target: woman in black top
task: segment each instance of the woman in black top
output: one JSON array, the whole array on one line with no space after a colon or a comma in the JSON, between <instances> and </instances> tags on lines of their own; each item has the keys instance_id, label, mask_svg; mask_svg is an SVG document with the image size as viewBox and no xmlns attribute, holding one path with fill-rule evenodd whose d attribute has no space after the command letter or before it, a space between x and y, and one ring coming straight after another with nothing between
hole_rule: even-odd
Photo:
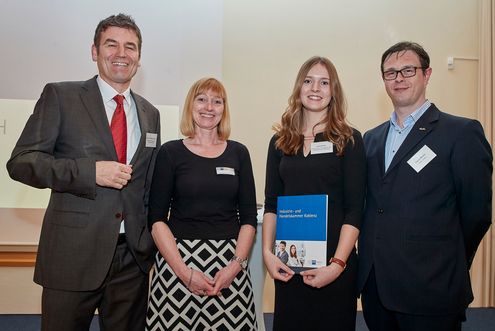
<instances>
[{"instance_id":1,"label":"woman in black top","mask_svg":"<svg viewBox=\"0 0 495 331\"><path fill-rule=\"evenodd\" d=\"M355 244L358 237L365 192L365 156L361 134L348 125L345 118L345 99L335 67L327 58L313 57L304 63L299 71L288 107L282 117L281 124L274 127L276 132L270 142L267 162L265 196L265 213L263 223L263 256L268 272L275 280L274 330L354 330L356 311L356 271L357 266ZM277 197L284 195L308 195L313 194L328 194L327 241L327 266L304 271L297 275L273 254L273 249L276 227Z\"/></svg>"},{"instance_id":2,"label":"woman in black top","mask_svg":"<svg viewBox=\"0 0 495 331\"><path fill-rule=\"evenodd\" d=\"M254 240L257 214L254 182L250 157L246 147L235 141L227 140L230 133L229 114L226 92L222 84L212 77L197 81L191 88L185 102L181 123L181 131L186 139L166 142L158 152L150 194L149 221L152 234L159 251L156 257L156 271L153 276L147 320L147 330L199 330L203 329L228 330L252 330L257 328L251 282L247 266L247 258Z\"/></svg>"}]
</instances>

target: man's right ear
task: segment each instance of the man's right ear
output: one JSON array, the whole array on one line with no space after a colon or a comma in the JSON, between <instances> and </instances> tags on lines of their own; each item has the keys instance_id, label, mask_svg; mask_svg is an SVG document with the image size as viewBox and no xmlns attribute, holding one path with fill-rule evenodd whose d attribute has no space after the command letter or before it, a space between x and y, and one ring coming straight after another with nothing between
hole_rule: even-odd
<instances>
[{"instance_id":1,"label":"man's right ear","mask_svg":"<svg viewBox=\"0 0 495 331\"><path fill-rule=\"evenodd\" d=\"M95 45L93 44L91 47L92 59L95 63L97 61L98 51Z\"/></svg>"}]
</instances>

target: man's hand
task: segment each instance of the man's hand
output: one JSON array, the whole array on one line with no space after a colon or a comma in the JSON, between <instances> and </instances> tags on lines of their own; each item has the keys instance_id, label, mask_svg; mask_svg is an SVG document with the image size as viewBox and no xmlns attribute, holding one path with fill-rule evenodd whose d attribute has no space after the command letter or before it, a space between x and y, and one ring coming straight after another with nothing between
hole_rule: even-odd
<instances>
[{"instance_id":1,"label":"man's hand","mask_svg":"<svg viewBox=\"0 0 495 331\"><path fill-rule=\"evenodd\" d=\"M128 165L120 163L113 161L96 161L96 184L100 186L121 189L126 186L128 182L131 178L132 170L132 165Z\"/></svg>"}]
</instances>

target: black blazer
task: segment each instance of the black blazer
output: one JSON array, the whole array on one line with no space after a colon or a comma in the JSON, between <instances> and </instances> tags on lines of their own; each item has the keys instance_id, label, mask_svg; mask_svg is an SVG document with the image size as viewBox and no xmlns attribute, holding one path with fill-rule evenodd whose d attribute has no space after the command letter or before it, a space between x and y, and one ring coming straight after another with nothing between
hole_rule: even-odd
<instances>
[{"instance_id":1,"label":"black blazer","mask_svg":"<svg viewBox=\"0 0 495 331\"><path fill-rule=\"evenodd\" d=\"M95 78L82 82L67 82L47 84L14 149L7 165L10 177L33 187L51 189L50 200L44 217L38 249L34 279L40 285L51 288L75 291L94 290L101 285L109 269L117 242L122 214L124 214L127 243L132 253L143 272L148 272L153 261L154 244L147 226L146 207L156 153L160 144L160 123L158 110L143 98L134 93L141 133L141 138L136 152L131 162L133 169L131 181L123 190L96 186L95 162L105 160L117 161L110 128L99 88ZM158 135L156 147L146 147L146 133L154 133Z\"/></svg>"},{"instance_id":2,"label":"black blazer","mask_svg":"<svg viewBox=\"0 0 495 331\"><path fill-rule=\"evenodd\" d=\"M362 290L373 265L375 270L379 295L386 308L396 311L413 314L439 314L456 313L467 307L473 298L468 271L479 243L491 223L492 171L492 153L481 126L477 121L450 115L440 111L432 104L416 123L395 156L386 173L384 167L385 143L389 128L388 121L364 134L364 141L367 158L367 192L365 212L359 240L359 265L358 288ZM426 144L437 156L418 173L406 162Z\"/></svg>"}]
</instances>

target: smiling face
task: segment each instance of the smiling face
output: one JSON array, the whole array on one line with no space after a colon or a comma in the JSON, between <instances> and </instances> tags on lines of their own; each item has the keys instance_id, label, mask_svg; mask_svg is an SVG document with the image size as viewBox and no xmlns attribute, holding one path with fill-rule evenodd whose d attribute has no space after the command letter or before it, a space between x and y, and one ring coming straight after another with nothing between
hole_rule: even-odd
<instances>
[{"instance_id":1,"label":"smiling face","mask_svg":"<svg viewBox=\"0 0 495 331\"><path fill-rule=\"evenodd\" d=\"M431 73L431 67L424 70L420 68L416 70L416 76L405 78L399 72L395 80L384 80L386 90L394 106L395 110L404 114L409 114L413 112L423 104L426 100L426 89ZM400 70L406 67L422 67L418 55L412 51L408 50L404 52L398 52L390 54L383 64L383 73L392 70Z\"/></svg>"},{"instance_id":2,"label":"smiling face","mask_svg":"<svg viewBox=\"0 0 495 331\"><path fill-rule=\"evenodd\" d=\"M223 113L224 109L224 100L220 95L216 93L211 90L206 90L208 91L198 94L194 99L192 109L192 114L193 120L195 127L200 129L211 130L216 129L222 118Z\"/></svg>"},{"instance_id":3,"label":"smiling face","mask_svg":"<svg viewBox=\"0 0 495 331\"><path fill-rule=\"evenodd\" d=\"M111 26L101 33L100 43L97 48L95 44L92 47L92 55L93 61L97 62L98 69L100 77L117 91L120 93L124 92L129 86L132 79L140 65L140 55L138 45L138 37L134 31L130 29Z\"/></svg>"},{"instance_id":4,"label":"smiling face","mask_svg":"<svg viewBox=\"0 0 495 331\"><path fill-rule=\"evenodd\" d=\"M331 99L330 82L329 74L325 66L321 63L317 63L310 69L305 78L300 91L300 97L303 108L308 111L319 112L327 109Z\"/></svg>"}]
</instances>

